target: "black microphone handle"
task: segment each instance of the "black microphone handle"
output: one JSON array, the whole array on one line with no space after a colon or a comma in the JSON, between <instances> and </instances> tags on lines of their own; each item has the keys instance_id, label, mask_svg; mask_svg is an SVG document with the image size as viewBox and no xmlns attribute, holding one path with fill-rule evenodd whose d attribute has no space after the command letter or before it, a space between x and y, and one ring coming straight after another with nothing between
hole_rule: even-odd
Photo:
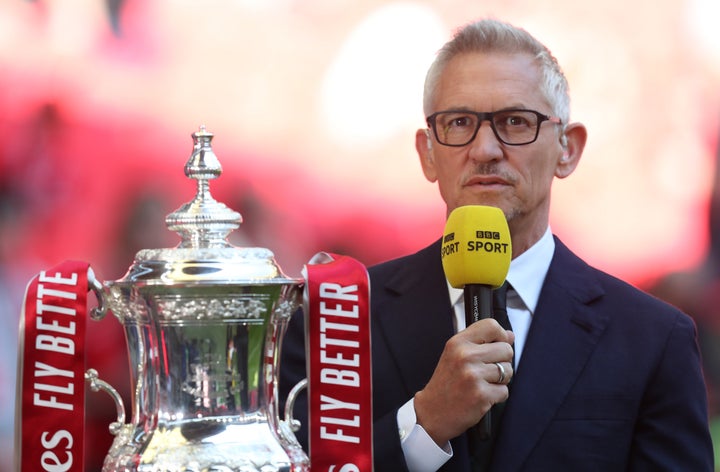
<instances>
[{"instance_id":1,"label":"black microphone handle","mask_svg":"<svg viewBox=\"0 0 720 472\"><path fill-rule=\"evenodd\" d=\"M464 295L465 311L466 327L479 320L493 317L492 287L484 284L467 284L464 288ZM491 432L491 410L488 410L486 414L481 419L479 423L473 427L480 438L484 440L489 439Z\"/></svg>"}]
</instances>

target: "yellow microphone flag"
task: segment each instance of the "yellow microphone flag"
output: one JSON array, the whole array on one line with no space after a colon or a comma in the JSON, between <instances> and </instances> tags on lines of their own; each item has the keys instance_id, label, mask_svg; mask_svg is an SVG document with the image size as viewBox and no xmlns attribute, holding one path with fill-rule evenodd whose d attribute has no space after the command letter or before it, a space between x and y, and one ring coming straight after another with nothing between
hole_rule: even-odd
<instances>
[{"instance_id":1,"label":"yellow microphone flag","mask_svg":"<svg viewBox=\"0 0 720 472\"><path fill-rule=\"evenodd\" d=\"M500 208L478 205L470 205L455 208L448 217L443 235L441 252L442 262L446 277L453 287L462 288L466 285L474 284L487 285L497 289L503 284L507 276L512 255L512 249L510 233L506 218Z\"/></svg>"}]
</instances>

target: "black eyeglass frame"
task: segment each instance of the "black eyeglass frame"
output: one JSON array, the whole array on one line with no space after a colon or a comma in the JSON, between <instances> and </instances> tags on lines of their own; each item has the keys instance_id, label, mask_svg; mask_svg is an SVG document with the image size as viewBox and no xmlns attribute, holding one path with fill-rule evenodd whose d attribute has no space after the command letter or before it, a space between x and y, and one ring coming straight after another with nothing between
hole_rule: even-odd
<instances>
[{"instance_id":1,"label":"black eyeglass frame","mask_svg":"<svg viewBox=\"0 0 720 472\"><path fill-rule=\"evenodd\" d=\"M534 110L518 108L512 108L499 110L492 112L476 112L467 110L455 109L438 111L426 117L426 122L429 128L431 128L435 137L439 144L451 147L463 147L474 141L481 125L483 121L489 121L492 130L497 139L504 144L512 146L517 146L531 144L537 140L542 123L548 121L557 124L562 124L562 120L559 117L549 116ZM517 143L510 143L504 140L499 134L494 123L493 119L495 115L505 113L511 113L513 112L528 112L536 115L538 120L537 125L533 139L525 142ZM445 113L462 113L476 116L478 119L475 129L468 141L462 144L450 144L442 142L437 132L436 121L437 116Z\"/></svg>"}]
</instances>

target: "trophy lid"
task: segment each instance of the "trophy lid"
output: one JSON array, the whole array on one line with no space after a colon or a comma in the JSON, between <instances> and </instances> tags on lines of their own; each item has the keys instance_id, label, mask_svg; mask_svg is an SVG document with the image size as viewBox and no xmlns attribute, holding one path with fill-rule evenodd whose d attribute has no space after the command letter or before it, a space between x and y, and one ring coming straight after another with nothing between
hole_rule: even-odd
<instances>
[{"instance_id":1,"label":"trophy lid","mask_svg":"<svg viewBox=\"0 0 720 472\"><path fill-rule=\"evenodd\" d=\"M124 277L117 282L121 284L172 285L181 283L244 284L298 284L302 280L287 278L277 264L271 251L264 248L238 248L227 242L228 235L242 223L242 215L214 199L210 193L209 181L218 178L222 172L222 167L211 146L213 135L200 125L199 131L193 133L193 151L184 168L186 177L197 181L197 191L193 200L183 205L165 218L166 226L180 235L182 241L174 248L141 250L136 254L134 262Z\"/></svg>"}]
</instances>

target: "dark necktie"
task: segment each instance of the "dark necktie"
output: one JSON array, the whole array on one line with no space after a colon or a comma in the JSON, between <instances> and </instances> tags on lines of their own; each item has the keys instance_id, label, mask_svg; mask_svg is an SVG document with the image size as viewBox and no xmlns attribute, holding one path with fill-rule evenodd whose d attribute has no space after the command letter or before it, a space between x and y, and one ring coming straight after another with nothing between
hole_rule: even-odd
<instances>
[{"instance_id":1,"label":"dark necktie","mask_svg":"<svg viewBox=\"0 0 720 472\"><path fill-rule=\"evenodd\" d=\"M506 280L502 286L493 291L493 311L494 317L500 324L504 328L509 330L512 329L507 312L507 290L512 287L510 285Z\"/></svg>"},{"instance_id":2,"label":"dark necktie","mask_svg":"<svg viewBox=\"0 0 720 472\"><path fill-rule=\"evenodd\" d=\"M470 428L467 432L469 444L471 467L472 471L477 472L483 472L488 470L494 445L504 408L504 402L493 406L491 410L491 434L490 438L482 439L478 436L475 428ZM504 329L511 329L511 325L507 313L506 301L507 297L507 291L510 286L506 281L501 287L493 291L493 311L494 317Z\"/></svg>"}]
</instances>

